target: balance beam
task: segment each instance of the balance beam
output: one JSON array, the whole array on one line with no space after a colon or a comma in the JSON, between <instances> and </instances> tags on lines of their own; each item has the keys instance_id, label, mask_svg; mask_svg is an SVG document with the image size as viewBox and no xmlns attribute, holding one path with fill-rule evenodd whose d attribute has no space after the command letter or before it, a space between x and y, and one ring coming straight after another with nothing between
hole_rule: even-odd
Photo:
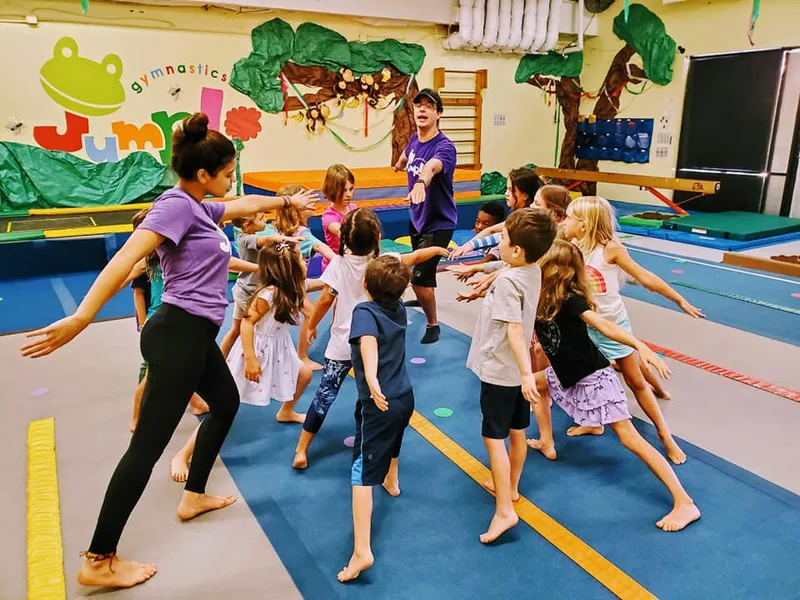
<instances>
[{"instance_id":1,"label":"balance beam","mask_svg":"<svg viewBox=\"0 0 800 600\"><path fill-rule=\"evenodd\" d=\"M688 213L654 188L659 188L680 191L695 192L701 195L710 195L719 191L720 181L684 179L620 173L608 173L596 171L574 170L540 167L536 167L535 172L540 176L577 181L584 181L608 183L636 186L647 190L679 214L687 215Z\"/></svg>"}]
</instances>

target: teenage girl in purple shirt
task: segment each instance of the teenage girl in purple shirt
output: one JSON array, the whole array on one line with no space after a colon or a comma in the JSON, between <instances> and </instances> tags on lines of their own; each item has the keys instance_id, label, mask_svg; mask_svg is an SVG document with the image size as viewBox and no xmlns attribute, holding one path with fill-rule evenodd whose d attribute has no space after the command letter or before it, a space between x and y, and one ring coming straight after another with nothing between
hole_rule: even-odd
<instances>
[{"instance_id":1,"label":"teenage girl in purple shirt","mask_svg":"<svg viewBox=\"0 0 800 600\"><path fill-rule=\"evenodd\" d=\"M147 216L100 274L74 314L27 335L34 339L21 349L23 355L36 358L48 355L74 338L90 324L104 304L116 293L137 262L155 250L159 255L165 282L161 308L146 322L141 335L141 351L150 368L139 421L128 448L111 478L88 552L77 576L81 585L131 588L155 575L156 565L122 560L115 555L124 526L146 486L154 466L172 436L194 391L200 394L209 404L210 413L199 429L194 457L177 514L183 520L232 504L235 496L215 497L204 494L211 468L238 410L239 396L233 379L215 339L225 316L230 243L217 223L293 204L301 209L314 205L317 195L306 191L289 197L248 196L221 202L203 200L208 196L220 198L227 194L234 180L236 148L218 131L208 130L208 117L200 112L186 119L173 136L172 167L180 179L177 185L157 198Z\"/></svg>"}]
</instances>

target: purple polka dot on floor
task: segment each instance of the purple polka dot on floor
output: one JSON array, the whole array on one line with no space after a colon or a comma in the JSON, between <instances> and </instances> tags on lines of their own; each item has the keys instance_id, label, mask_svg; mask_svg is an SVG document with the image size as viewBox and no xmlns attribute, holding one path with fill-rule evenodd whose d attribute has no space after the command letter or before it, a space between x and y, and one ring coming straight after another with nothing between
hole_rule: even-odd
<instances>
[{"instance_id":1,"label":"purple polka dot on floor","mask_svg":"<svg viewBox=\"0 0 800 600\"><path fill-rule=\"evenodd\" d=\"M350 436L345 438L343 442L345 446L350 447L350 448L354 447L355 440L355 436Z\"/></svg>"},{"instance_id":2,"label":"purple polka dot on floor","mask_svg":"<svg viewBox=\"0 0 800 600\"><path fill-rule=\"evenodd\" d=\"M800 299L800 293L793 293L790 295L794 298L796 298Z\"/></svg>"},{"instance_id":3,"label":"purple polka dot on floor","mask_svg":"<svg viewBox=\"0 0 800 600\"><path fill-rule=\"evenodd\" d=\"M684 272L683 270L679 269L676 269L672 270L672 273L677 274L683 274Z\"/></svg>"},{"instance_id":4,"label":"purple polka dot on floor","mask_svg":"<svg viewBox=\"0 0 800 600\"><path fill-rule=\"evenodd\" d=\"M45 388L40 388L30 392L30 396L37 397L43 396L49 393L49 389Z\"/></svg>"},{"instance_id":5,"label":"purple polka dot on floor","mask_svg":"<svg viewBox=\"0 0 800 600\"><path fill-rule=\"evenodd\" d=\"M426 359L421 357L414 357L410 359L411 364L420 365L421 365L426 363Z\"/></svg>"}]
</instances>

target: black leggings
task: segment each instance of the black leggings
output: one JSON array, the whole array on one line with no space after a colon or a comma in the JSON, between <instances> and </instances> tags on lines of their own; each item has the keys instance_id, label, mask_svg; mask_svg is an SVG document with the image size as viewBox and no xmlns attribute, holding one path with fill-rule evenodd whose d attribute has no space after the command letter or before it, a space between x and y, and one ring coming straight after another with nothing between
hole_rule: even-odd
<instances>
[{"instance_id":1,"label":"black leggings","mask_svg":"<svg viewBox=\"0 0 800 600\"><path fill-rule=\"evenodd\" d=\"M143 329L141 336L142 354L149 367L138 424L126 452L120 461L109 483L89 551L98 554L115 552L124 527L147 484L153 469L174 433L194 392L202 396L211 411L200 427L185 489L192 492L203 493L212 467L238 410L239 397L236 385L215 339L219 328L207 319L192 315L172 305L162 304Z\"/></svg>"}]
</instances>

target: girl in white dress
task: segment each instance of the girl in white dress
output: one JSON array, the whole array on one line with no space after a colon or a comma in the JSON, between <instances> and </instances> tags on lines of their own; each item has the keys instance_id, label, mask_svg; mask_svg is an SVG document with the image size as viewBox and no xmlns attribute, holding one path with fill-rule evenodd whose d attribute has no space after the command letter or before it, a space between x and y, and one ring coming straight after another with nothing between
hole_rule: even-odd
<instances>
[{"instance_id":1,"label":"girl in white dress","mask_svg":"<svg viewBox=\"0 0 800 600\"><path fill-rule=\"evenodd\" d=\"M312 378L312 370L299 358L288 327L297 324L304 304L306 271L305 264L294 243L282 241L265 245L260 251L258 260L261 285L256 290L248 302L246 314L241 323L241 332L230 352L227 362L238 388L241 402L258 406L268 406L271 398L283 404L276 414L277 421L285 423L303 423L306 416L293 410ZM194 449L196 432L172 460L171 477L178 482L184 481L188 472L188 464Z\"/></svg>"}]
</instances>

